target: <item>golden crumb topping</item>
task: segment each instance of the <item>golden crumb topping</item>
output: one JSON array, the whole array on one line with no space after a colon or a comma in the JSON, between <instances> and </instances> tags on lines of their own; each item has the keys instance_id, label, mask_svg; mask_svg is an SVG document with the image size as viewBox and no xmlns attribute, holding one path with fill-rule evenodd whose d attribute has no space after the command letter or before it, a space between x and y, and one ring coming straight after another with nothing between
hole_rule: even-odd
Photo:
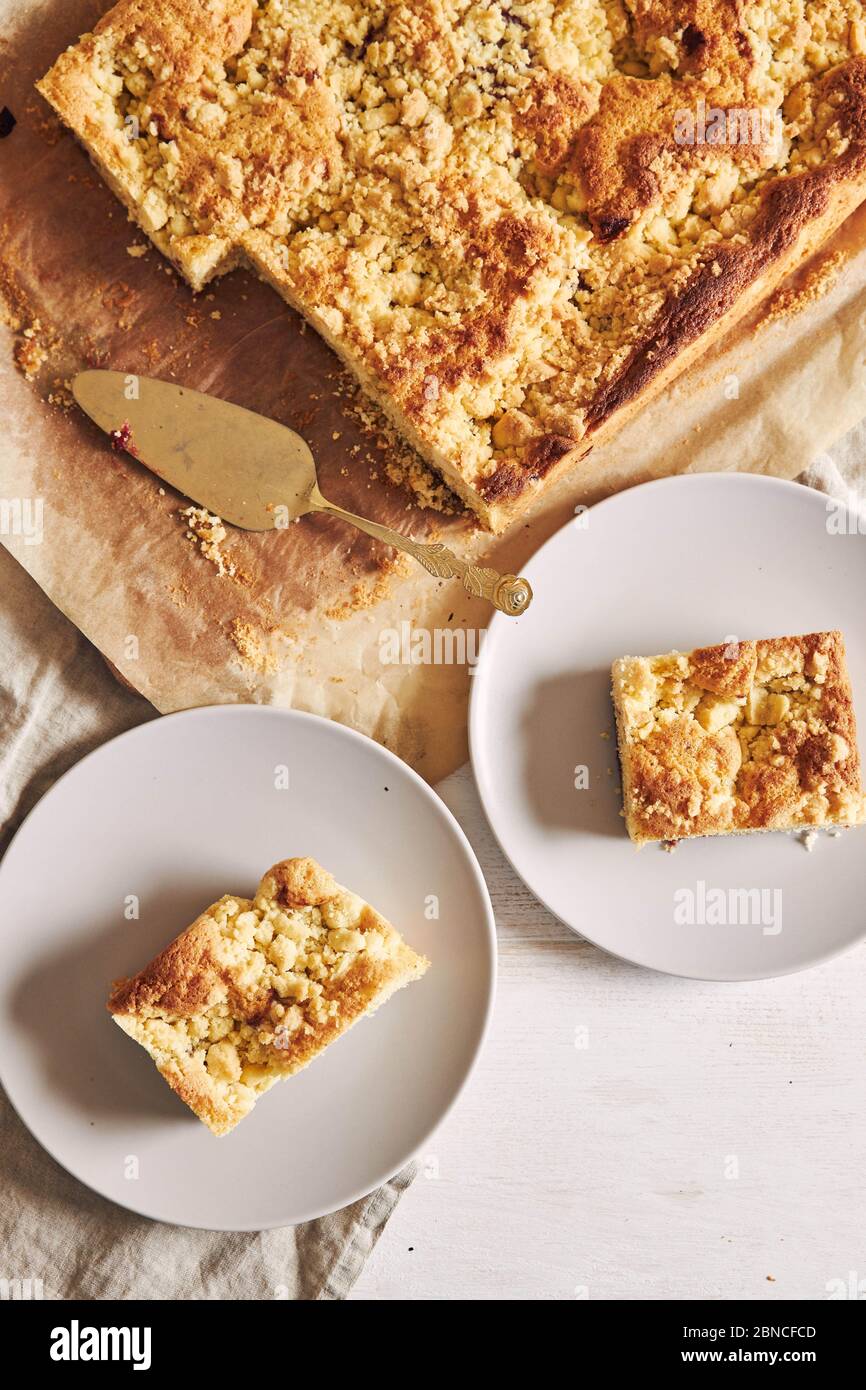
<instances>
[{"instance_id":1,"label":"golden crumb topping","mask_svg":"<svg viewBox=\"0 0 866 1390\"><path fill-rule=\"evenodd\" d=\"M254 901L224 895L138 975L116 986L107 1005L120 1026L144 1046L170 1084L215 1132L224 1133L251 1109L257 1097L281 1077L299 1070L362 1014L375 1008L392 990L422 974L428 963L409 949L395 929L358 896L341 887L312 859L293 859L276 864L261 881Z\"/></svg>"},{"instance_id":2,"label":"golden crumb topping","mask_svg":"<svg viewBox=\"0 0 866 1390\"><path fill-rule=\"evenodd\" d=\"M80 43L61 58L39 87L83 140L142 226L196 287L242 260L249 262L328 338L415 446L487 520L528 491L617 411L791 247L804 223L825 213L832 180L862 182L866 165L866 30L859 0L256 0L122 0Z\"/></svg>"},{"instance_id":3,"label":"golden crumb topping","mask_svg":"<svg viewBox=\"0 0 866 1390\"><path fill-rule=\"evenodd\" d=\"M750 830L861 823L866 817L853 706L841 633L828 633L744 642L652 657L623 657L613 665L613 679L627 827L633 839L643 841Z\"/></svg>"},{"instance_id":4,"label":"golden crumb topping","mask_svg":"<svg viewBox=\"0 0 866 1390\"><path fill-rule=\"evenodd\" d=\"M197 544L201 554L213 564L219 576L236 577L237 567L229 555L221 547L227 536L226 528L220 517L210 514L207 509L191 505L179 510L179 516L186 522L187 528L185 534L187 539Z\"/></svg>"}]
</instances>

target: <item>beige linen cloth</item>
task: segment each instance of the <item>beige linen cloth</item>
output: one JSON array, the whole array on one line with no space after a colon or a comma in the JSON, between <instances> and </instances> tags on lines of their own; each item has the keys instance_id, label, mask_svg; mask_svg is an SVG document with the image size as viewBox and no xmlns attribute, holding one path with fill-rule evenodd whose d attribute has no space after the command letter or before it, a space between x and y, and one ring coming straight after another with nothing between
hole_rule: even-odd
<instances>
[{"instance_id":1,"label":"beige linen cloth","mask_svg":"<svg viewBox=\"0 0 866 1390\"><path fill-rule=\"evenodd\" d=\"M171 1227L136 1216L91 1192L57 1165L32 1138L0 1090L0 1280L41 1280L45 1299L341 1299L349 1292L414 1171L412 1164L365 1199L315 1222L257 1233L219 1233ZM22 818L55 780L92 748L157 714L150 704L114 680L98 652L53 605L0 545L0 854Z\"/></svg>"},{"instance_id":2,"label":"beige linen cloth","mask_svg":"<svg viewBox=\"0 0 866 1390\"><path fill-rule=\"evenodd\" d=\"M302 1226L252 1234L224 1234L169 1227L137 1217L89 1192L44 1153L0 1094L2 1137L0 1164L0 1278L42 1279L46 1299L238 1299L334 1299L346 1296L414 1172L412 1165L364 1200L325 1218ZM93 747L156 714L151 705L113 680L99 654L48 600L15 561L0 546L0 854L23 816L58 776ZM866 420L811 466L801 480L866 512Z\"/></svg>"}]
</instances>

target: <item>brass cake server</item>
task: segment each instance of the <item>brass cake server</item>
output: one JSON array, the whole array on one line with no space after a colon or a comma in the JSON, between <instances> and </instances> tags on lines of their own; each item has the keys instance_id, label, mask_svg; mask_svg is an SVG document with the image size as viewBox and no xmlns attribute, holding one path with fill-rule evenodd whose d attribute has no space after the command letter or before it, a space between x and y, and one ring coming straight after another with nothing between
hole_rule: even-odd
<instances>
[{"instance_id":1,"label":"brass cake server","mask_svg":"<svg viewBox=\"0 0 866 1390\"><path fill-rule=\"evenodd\" d=\"M420 543L386 526L349 512L326 499L319 490L314 458L306 442L294 431L274 420L212 396L154 378L105 370L87 370L75 376L71 389L80 408L111 437L115 447L124 449L171 486L233 526L252 531L284 528L291 522L310 512L325 512L414 557L433 577L461 579L468 593L489 600L495 608L512 617L525 612L533 598L529 583L523 578L465 561L442 543Z\"/></svg>"}]
</instances>

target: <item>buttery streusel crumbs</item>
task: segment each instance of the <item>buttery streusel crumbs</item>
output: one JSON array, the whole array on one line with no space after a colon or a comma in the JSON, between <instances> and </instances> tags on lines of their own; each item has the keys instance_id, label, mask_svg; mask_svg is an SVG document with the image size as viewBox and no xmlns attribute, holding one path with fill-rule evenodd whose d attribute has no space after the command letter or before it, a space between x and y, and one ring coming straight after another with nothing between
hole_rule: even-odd
<instances>
[{"instance_id":1,"label":"buttery streusel crumbs","mask_svg":"<svg viewBox=\"0 0 866 1390\"><path fill-rule=\"evenodd\" d=\"M207 509L192 505L180 510L179 515L187 524L186 538L195 544L201 553L215 568L219 577L235 578L238 573L236 562L221 548L227 536L226 528L220 517L210 514Z\"/></svg>"},{"instance_id":2,"label":"buttery streusel crumbs","mask_svg":"<svg viewBox=\"0 0 866 1390\"><path fill-rule=\"evenodd\" d=\"M789 318L821 300L835 285L849 257L848 251L839 250L819 258L800 282L780 289L771 298L758 325L762 328Z\"/></svg>"},{"instance_id":3,"label":"buttery streusel crumbs","mask_svg":"<svg viewBox=\"0 0 866 1390\"><path fill-rule=\"evenodd\" d=\"M140 225L194 286L247 261L327 338L413 446L489 524L499 527L567 460L585 449L686 360L687 350L744 309L756 285L769 290L866 192L866 41L861 0L436 0L123 0L43 78L39 88L81 139ZM702 110L769 118L688 143L680 119Z\"/></svg>"},{"instance_id":4,"label":"buttery streusel crumbs","mask_svg":"<svg viewBox=\"0 0 866 1390\"><path fill-rule=\"evenodd\" d=\"M430 963L405 944L397 930L368 904L340 885L313 859L282 860L263 877L253 900L224 895L137 975L115 985L107 1006L120 1027L145 1048L170 1086L214 1133L221 1136L233 1128L276 1081L302 1069L362 1016L374 1011L396 990L421 977Z\"/></svg>"},{"instance_id":5,"label":"buttery streusel crumbs","mask_svg":"<svg viewBox=\"0 0 866 1390\"><path fill-rule=\"evenodd\" d=\"M353 382L350 389L337 392L343 399L348 413L384 451L383 467L385 475L394 485L406 488L420 507L450 516L463 510L461 502L443 480L427 467L420 456L402 437L396 428L372 399Z\"/></svg>"},{"instance_id":6,"label":"buttery streusel crumbs","mask_svg":"<svg viewBox=\"0 0 866 1390\"><path fill-rule=\"evenodd\" d=\"M283 667L284 662L274 645L275 641L282 635L277 627L264 630L247 621L236 617L229 626L229 635L243 665L258 675L273 675Z\"/></svg>"},{"instance_id":7,"label":"buttery streusel crumbs","mask_svg":"<svg viewBox=\"0 0 866 1390\"><path fill-rule=\"evenodd\" d=\"M690 836L862 824L866 818L853 702L841 632L749 641L651 657L623 657L614 663L612 674L627 830L636 842L679 840Z\"/></svg>"}]
</instances>

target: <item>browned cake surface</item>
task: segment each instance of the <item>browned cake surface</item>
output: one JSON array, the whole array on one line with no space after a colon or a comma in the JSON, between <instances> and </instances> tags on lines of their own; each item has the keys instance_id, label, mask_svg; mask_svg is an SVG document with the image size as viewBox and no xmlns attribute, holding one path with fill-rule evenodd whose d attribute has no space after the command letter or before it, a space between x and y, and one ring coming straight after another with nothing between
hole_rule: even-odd
<instances>
[{"instance_id":1,"label":"browned cake surface","mask_svg":"<svg viewBox=\"0 0 866 1390\"><path fill-rule=\"evenodd\" d=\"M409 948L392 925L354 894L340 886L315 860L302 858L281 861L263 877L253 901L226 896L210 907L137 975L116 985L107 1004L118 1025L146 1049L171 1087L215 1134L224 1134L250 1111L259 1096L279 1079L301 1070L356 1021L382 1004L395 990L423 975L429 962Z\"/></svg>"},{"instance_id":2,"label":"browned cake surface","mask_svg":"<svg viewBox=\"0 0 866 1390\"><path fill-rule=\"evenodd\" d=\"M841 632L826 632L737 643L651 657L622 657L613 666L613 679L626 823L630 836L638 842L747 831L858 824L866 820L853 703Z\"/></svg>"},{"instance_id":3,"label":"browned cake surface","mask_svg":"<svg viewBox=\"0 0 866 1390\"><path fill-rule=\"evenodd\" d=\"M817 244L866 192L866 31L860 0L404 0L123 0L41 80L40 89L82 141L142 227L196 287L242 260L252 264L329 339L408 437L488 523L499 528L568 459L577 458L685 361L689 353Z\"/></svg>"}]
</instances>

